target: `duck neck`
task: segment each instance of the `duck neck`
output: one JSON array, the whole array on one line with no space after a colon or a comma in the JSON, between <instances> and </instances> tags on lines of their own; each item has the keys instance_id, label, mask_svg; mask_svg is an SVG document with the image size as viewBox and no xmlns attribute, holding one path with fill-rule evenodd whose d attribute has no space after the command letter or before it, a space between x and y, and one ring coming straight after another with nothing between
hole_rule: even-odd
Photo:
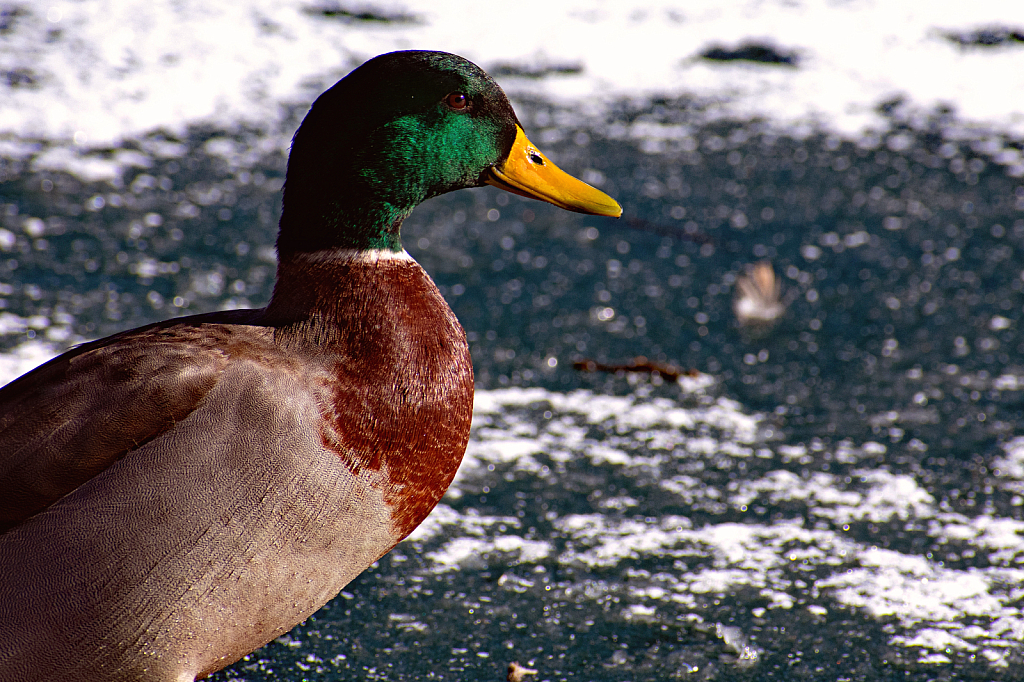
<instances>
[{"instance_id":1,"label":"duck neck","mask_svg":"<svg viewBox=\"0 0 1024 682\"><path fill-rule=\"evenodd\" d=\"M375 306L397 270L423 272L414 259L402 250L335 247L319 251L282 254L279 258L276 283L270 303L264 310L264 322L276 327L343 324L350 313L358 315L367 306Z\"/></svg>"},{"instance_id":2,"label":"duck neck","mask_svg":"<svg viewBox=\"0 0 1024 682\"><path fill-rule=\"evenodd\" d=\"M410 215L415 204L408 207L379 199L369 192L349 191L340 196L335 193L331 200L324 199L324 194L312 194L306 189L293 189L286 187L277 245L280 260L304 254L322 254L328 252L362 251L369 252L384 251L402 253L400 230L402 222Z\"/></svg>"}]
</instances>

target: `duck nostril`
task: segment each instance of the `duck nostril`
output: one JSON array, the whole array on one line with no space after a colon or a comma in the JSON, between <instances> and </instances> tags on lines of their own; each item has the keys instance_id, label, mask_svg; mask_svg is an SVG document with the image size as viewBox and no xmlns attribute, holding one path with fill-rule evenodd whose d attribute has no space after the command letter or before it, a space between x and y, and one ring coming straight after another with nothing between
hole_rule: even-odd
<instances>
[{"instance_id":1,"label":"duck nostril","mask_svg":"<svg viewBox=\"0 0 1024 682\"><path fill-rule=\"evenodd\" d=\"M529 155L531 161L536 164L541 165L545 165L544 159L539 154L535 152L531 152Z\"/></svg>"}]
</instances>

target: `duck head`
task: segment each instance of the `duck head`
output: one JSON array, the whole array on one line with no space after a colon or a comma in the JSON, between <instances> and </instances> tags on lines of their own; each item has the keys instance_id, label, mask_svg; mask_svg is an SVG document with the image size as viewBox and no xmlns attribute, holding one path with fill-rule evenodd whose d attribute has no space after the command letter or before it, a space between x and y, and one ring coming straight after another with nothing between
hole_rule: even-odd
<instances>
[{"instance_id":1,"label":"duck head","mask_svg":"<svg viewBox=\"0 0 1024 682\"><path fill-rule=\"evenodd\" d=\"M454 190L488 184L581 213L618 217L622 208L608 195L561 171L528 140L505 94L494 80L475 64L453 54L427 51L403 51L381 55L363 64L317 98L294 137L286 175L278 248L281 256L337 248L401 250L400 225L416 205L427 199Z\"/></svg>"}]
</instances>

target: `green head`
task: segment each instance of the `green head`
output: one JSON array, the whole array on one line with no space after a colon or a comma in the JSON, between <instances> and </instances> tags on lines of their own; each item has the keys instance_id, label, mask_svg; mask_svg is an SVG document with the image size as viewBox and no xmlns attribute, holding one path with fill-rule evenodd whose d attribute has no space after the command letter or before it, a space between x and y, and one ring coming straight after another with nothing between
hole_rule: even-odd
<instances>
[{"instance_id":1,"label":"green head","mask_svg":"<svg viewBox=\"0 0 1024 682\"><path fill-rule=\"evenodd\" d=\"M505 169L514 146L529 145L508 100L497 83L480 68L459 56L441 52L407 51L381 55L361 65L317 99L294 137L286 179L278 247L281 255L333 248L401 250L399 226L417 204L431 197L453 190L490 183L583 212L598 212L574 202L560 203L548 194L532 191L538 180L529 177L519 184L505 174L496 182L496 169ZM531 146L525 153L526 163L548 173L548 167L561 173ZM594 190L562 173L572 183Z\"/></svg>"}]
</instances>

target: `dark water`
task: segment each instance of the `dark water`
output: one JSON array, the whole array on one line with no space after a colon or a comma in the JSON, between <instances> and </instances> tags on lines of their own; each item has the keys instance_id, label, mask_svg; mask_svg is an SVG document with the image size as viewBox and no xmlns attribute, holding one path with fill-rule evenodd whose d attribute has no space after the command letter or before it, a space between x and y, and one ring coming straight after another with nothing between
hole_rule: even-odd
<instances>
[{"instance_id":1,"label":"dark water","mask_svg":"<svg viewBox=\"0 0 1024 682\"><path fill-rule=\"evenodd\" d=\"M387 556L308 622L215 678L227 679L501 679L511 659L539 669L538 680L847 680L1016 679L1024 630L1017 564L1024 562L1021 477L998 468L1007 444L1021 433L1024 340L1019 334L1024 296L1024 179L1009 177L982 135L952 140L944 113L912 126L892 111L892 130L877 139L849 141L816 132L798 138L757 122L707 122L683 100L616 109L605 121L581 123L572 112L529 103L517 107L532 139L566 169L599 185L626 208L621 221L581 216L489 189L463 191L424 203L403 228L405 246L436 279L470 336L479 391L499 406L478 414L468 469L444 503L454 519ZM0 161L1 292L5 310L27 319L30 328L0 337L6 349L30 337L95 337L173 315L266 302L274 280L273 245L285 157L262 151L255 132L196 130L184 141L153 137L130 143L151 166L128 169L119 188ZM757 261L771 261L789 311L772 329L755 331L739 326L732 311L736 279ZM574 371L573 360L624 362L638 355L696 370L715 381L707 390L687 393L670 381ZM974 597L936 597L928 617L899 612L925 579L952 586L961 578L985 582ZM454 564L430 556L459 537L484 543ZM742 574L717 590L690 580L711 569ZM540 444L524 459L507 456L510 435ZM867 585L898 577L885 610ZM748 537L730 555L714 533ZM908 492L880 505L870 495L882 489ZM614 538L655 543L617 552ZM592 407L601 396L621 401L607 414ZM734 423L744 415L759 415L750 434ZM878 557L905 557L910 564L886 569ZM566 406L566 396L581 396L585 406ZM644 418L649 411L694 416ZM1005 528L999 543L987 528ZM537 387L535 395L504 390Z\"/></svg>"}]
</instances>

